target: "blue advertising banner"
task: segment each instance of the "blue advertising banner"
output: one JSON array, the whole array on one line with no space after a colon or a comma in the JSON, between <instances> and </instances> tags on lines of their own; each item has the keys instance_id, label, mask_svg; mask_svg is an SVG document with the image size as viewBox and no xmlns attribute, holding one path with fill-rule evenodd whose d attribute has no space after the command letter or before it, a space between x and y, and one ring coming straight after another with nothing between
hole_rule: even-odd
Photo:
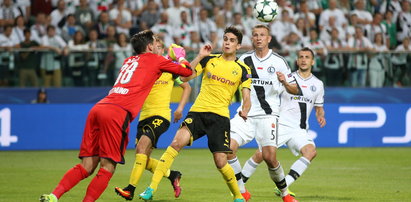
<instances>
[{"instance_id":1,"label":"blue advertising banner","mask_svg":"<svg viewBox=\"0 0 411 202\"><path fill-rule=\"evenodd\" d=\"M327 124L324 128L319 128L315 118L314 113L311 114L309 135L315 138L316 145L319 147L382 147L411 146L411 104L325 104ZM93 104L12 104L8 105L0 104L0 150L45 150L68 149L77 149L79 148L87 115ZM180 122L175 124L171 124L170 129L164 134L161 137L158 144L159 148L164 148L168 146L179 126ZM129 137L130 137L128 148L133 148L138 118L131 125ZM204 137L193 143L192 148L207 148L207 138ZM231 116L233 116L239 104L235 102L230 108L231 112ZM257 147L256 143L252 142L245 147ZM192 104L187 104L185 114ZM172 104L172 109L176 108L178 104Z\"/></svg>"}]
</instances>

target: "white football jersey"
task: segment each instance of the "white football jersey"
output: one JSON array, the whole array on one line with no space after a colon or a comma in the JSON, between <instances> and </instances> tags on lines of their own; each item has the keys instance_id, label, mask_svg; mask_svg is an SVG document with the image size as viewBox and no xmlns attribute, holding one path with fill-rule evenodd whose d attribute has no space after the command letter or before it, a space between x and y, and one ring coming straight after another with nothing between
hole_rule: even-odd
<instances>
[{"instance_id":1,"label":"white football jersey","mask_svg":"<svg viewBox=\"0 0 411 202\"><path fill-rule=\"evenodd\" d=\"M251 90L251 109L247 116L275 115L279 116L280 96L281 92L284 91L283 85L279 82L277 77L276 72L281 72L285 75L287 82L294 83L296 79L286 76L291 74L290 68L287 63L283 57L275 53L270 49L268 53L264 58L259 58L256 56L255 51L251 51L244 54L238 59L243 62L250 67L252 75L251 76L252 81ZM240 106L238 110L241 110L241 106Z\"/></svg>"},{"instance_id":2,"label":"white football jersey","mask_svg":"<svg viewBox=\"0 0 411 202\"><path fill-rule=\"evenodd\" d=\"M297 128L305 129L309 129L308 119L312 110L314 106L322 107L324 102L324 87L323 82L313 75L305 79L300 76L298 71L291 73L291 74L296 80L300 93L300 95L294 95L290 94L285 91L281 94L281 106L279 124Z\"/></svg>"}]
</instances>

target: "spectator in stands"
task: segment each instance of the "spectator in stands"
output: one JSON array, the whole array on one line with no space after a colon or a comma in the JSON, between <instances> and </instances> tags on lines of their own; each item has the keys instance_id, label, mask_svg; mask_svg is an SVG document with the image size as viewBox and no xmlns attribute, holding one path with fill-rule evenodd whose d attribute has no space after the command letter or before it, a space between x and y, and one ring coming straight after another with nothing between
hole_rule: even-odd
<instances>
[{"instance_id":1,"label":"spectator in stands","mask_svg":"<svg viewBox=\"0 0 411 202\"><path fill-rule=\"evenodd\" d=\"M85 32L81 26L76 23L76 19L74 15L73 14L69 14L66 19L66 23L65 24L61 29L61 34L62 38L66 41L68 41L72 40L75 33L79 31L80 32L82 32L83 36L85 36Z\"/></svg>"},{"instance_id":2,"label":"spectator in stands","mask_svg":"<svg viewBox=\"0 0 411 202\"><path fill-rule=\"evenodd\" d=\"M323 10L321 2L323 1L321 0L307 0L308 7L310 12L314 13L316 16L316 18L319 18L321 13L322 13Z\"/></svg>"},{"instance_id":3,"label":"spectator in stands","mask_svg":"<svg viewBox=\"0 0 411 202\"><path fill-rule=\"evenodd\" d=\"M332 53L332 52L336 51L340 51L347 50L347 44L345 40L341 40L339 37L339 30L335 27L331 29L331 35L330 39L325 40L324 42L327 49L331 53L327 54L326 59L325 57L324 65L326 77L326 82L327 86L340 86L342 83L343 78L343 74L341 73L345 72L344 65L344 61L343 54L341 53Z\"/></svg>"},{"instance_id":4,"label":"spectator in stands","mask_svg":"<svg viewBox=\"0 0 411 202\"><path fill-rule=\"evenodd\" d=\"M386 70L388 66L388 61L387 61L389 57L387 53L383 53L389 50L384 42L384 40L383 33L376 33L374 36L374 42L373 46L374 52L371 56L369 67L369 75L370 87L383 87L385 79Z\"/></svg>"},{"instance_id":5,"label":"spectator in stands","mask_svg":"<svg viewBox=\"0 0 411 202\"><path fill-rule=\"evenodd\" d=\"M50 51L43 53L41 60L40 69L41 67L41 73L45 88L50 86L57 87L61 87L62 83L61 61L63 55L67 55L67 51L66 48L67 44L60 36L56 34L56 28L52 25L47 26L47 35L43 36L41 45Z\"/></svg>"},{"instance_id":6,"label":"spectator in stands","mask_svg":"<svg viewBox=\"0 0 411 202\"><path fill-rule=\"evenodd\" d=\"M101 72L99 73L98 78L99 79L101 84L104 85L111 85L113 84L115 80L114 75L114 71L115 57L113 51L113 47L116 42L117 44L117 35L115 27L110 25L107 29L107 37L103 40L106 45L108 49L108 51L105 57L103 65L103 68L101 68Z\"/></svg>"},{"instance_id":7,"label":"spectator in stands","mask_svg":"<svg viewBox=\"0 0 411 202\"><path fill-rule=\"evenodd\" d=\"M281 43L282 45L282 52L285 58L290 66L292 71L296 70L296 65L297 53L302 47L302 42L298 35L294 32L290 32L286 37L285 35L283 42Z\"/></svg>"},{"instance_id":8,"label":"spectator in stands","mask_svg":"<svg viewBox=\"0 0 411 202\"><path fill-rule=\"evenodd\" d=\"M108 13L104 11L100 13L98 22L97 23L94 28L95 29L96 29L98 33L99 39L103 39L107 37L108 33L108 27L111 26L110 19Z\"/></svg>"},{"instance_id":9,"label":"spectator in stands","mask_svg":"<svg viewBox=\"0 0 411 202\"><path fill-rule=\"evenodd\" d=\"M306 24L306 20L302 18L299 18L295 23L297 30L297 34L303 42L309 38L309 33L310 27L309 29L309 24Z\"/></svg>"},{"instance_id":10,"label":"spectator in stands","mask_svg":"<svg viewBox=\"0 0 411 202\"><path fill-rule=\"evenodd\" d=\"M261 24L261 22L256 19L253 14L253 7L250 5L249 5L245 7L245 13L242 17L242 21L245 28L249 32L245 33L249 37L251 38L251 31L254 26L258 24Z\"/></svg>"},{"instance_id":11,"label":"spectator in stands","mask_svg":"<svg viewBox=\"0 0 411 202\"><path fill-rule=\"evenodd\" d=\"M195 24L194 26L196 27L198 34L199 32L201 42L211 44L215 47L218 39L216 34L217 28L216 30L216 25L212 20L208 18L208 12L207 10L203 8L200 12L199 15L199 19Z\"/></svg>"},{"instance_id":12,"label":"spectator in stands","mask_svg":"<svg viewBox=\"0 0 411 202\"><path fill-rule=\"evenodd\" d=\"M47 22L47 18L45 13L43 13L39 12L36 16L35 24L32 25L30 29L31 29L32 33L32 37L34 37L37 42L41 43L41 38L47 34L47 30L46 30L48 25Z\"/></svg>"},{"instance_id":13,"label":"spectator in stands","mask_svg":"<svg viewBox=\"0 0 411 202\"><path fill-rule=\"evenodd\" d=\"M202 4L202 0L194 0L193 6L190 9L191 16L190 16L192 19L193 24L194 24L199 21L199 18L201 9L206 8L209 3L210 2L206 2L207 4Z\"/></svg>"},{"instance_id":14,"label":"spectator in stands","mask_svg":"<svg viewBox=\"0 0 411 202\"><path fill-rule=\"evenodd\" d=\"M402 9L398 16L397 23L397 40L401 42L404 38L408 38L411 37L411 17L410 2L407 0L405 0L401 2L401 7Z\"/></svg>"},{"instance_id":15,"label":"spectator in stands","mask_svg":"<svg viewBox=\"0 0 411 202\"><path fill-rule=\"evenodd\" d=\"M330 26L329 25L329 20L331 16L335 17L336 21L336 26L339 27L345 27L347 24L347 20L342 10L338 8L337 7L337 1L335 0L329 0L329 8L323 11L320 16L319 21L319 27L321 31L324 27Z\"/></svg>"},{"instance_id":16,"label":"spectator in stands","mask_svg":"<svg viewBox=\"0 0 411 202\"><path fill-rule=\"evenodd\" d=\"M112 8L109 12L110 20L112 20L113 21L116 28L117 33L123 33L127 35L129 35L129 30L132 26L132 16L130 12L125 6L125 0L117 0L117 2L116 6Z\"/></svg>"},{"instance_id":17,"label":"spectator in stands","mask_svg":"<svg viewBox=\"0 0 411 202\"><path fill-rule=\"evenodd\" d=\"M349 18L351 10L352 10L351 5L351 0L340 0L339 2L338 0L338 5L337 7L341 9L347 19Z\"/></svg>"},{"instance_id":18,"label":"spectator in stands","mask_svg":"<svg viewBox=\"0 0 411 202\"><path fill-rule=\"evenodd\" d=\"M189 9L185 7L180 4L180 0L173 0L173 6L170 7L165 10L165 11L167 14L169 19L173 19L166 22L172 27L176 27L181 25L181 20L180 13L184 11L188 13L189 11ZM189 22L192 22L190 21L192 20L188 19Z\"/></svg>"},{"instance_id":19,"label":"spectator in stands","mask_svg":"<svg viewBox=\"0 0 411 202\"><path fill-rule=\"evenodd\" d=\"M89 31L88 38L89 39L86 44L88 48L91 52L88 53L86 59L87 57L87 67L86 76L88 81L88 85L90 86L94 86L98 85L97 78L97 76L100 70L100 64L104 64L104 59L106 54L102 52L99 52L102 50L100 50L96 52L92 52L93 50L100 49L104 49L106 48L106 44L102 41L98 39L98 34L97 30L93 29Z\"/></svg>"},{"instance_id":20,"label":"spectator in stands","mask_svg":"<svg viewBox=\"0 0 411 202\"><path fill-rule=\"evenodd\" d=\"M195 29L193 25L188 21L188 17L189 15L187 12L183 11L182 11L180 15L182 21L180 26L175 27L174 38L175 42L180 45L184 47L185 47L189 46L190 42L190 34L195 31Z\"/></svg>"},{"instance_id":21,"label":"spectator in stands","mask_svg":"<svg viewBox=\"0 0 411 202\"><path fill-rule=\"evenodd\" d=\"M289 15L289 11L287 9L283 9L282 12L282 18L279 20L273 21L275 22L271 24L271 35L276 37L277 41L281 42L285 40L285 37L289 35L292 32L296 33L298 32L293 20Z\"/></svg>"},{"instance_id":22,"label":"spectator in stands","mask_svg":"<svg viewBox=\"0 0 411 202\"><path fill-rule=\"evenodd\" d=\"M229 24L233 23L234 11L234 7L233 9L234 3L233 5L233 0L225 0L224 3L224 4L221 10L221 14L224 15L225 18L227 23ZM243 33L244 35L244 32Z\"/></svg>"},{"instance_id":23,"label":"spectator in stands","mask_svg":"<svg viewBox=\"0 0 411 202\"><path fill-rule=\"evenodd\" d=\"M311 29L309 33L309 40L304 42L304 47L308 47L309 48L315 52L315 63L312 67L312 73L316 76L321 80L324 75L323 68L323 62L328 53L326 47L323 42L319 39L319 37L318 33L316 29Z\"/></svg>"},{"instance_id":24,"label":"spectator in stands","mask_svg":"<svg viewBox=\"0 0 411 202\"><path fill-rule=\"evenodd\" d=\"M93 28L95 23L95 19L96 19L93 12L89 6L88 4L88 0L81 0L79 1L79 5L76 9L74 15L76 19L76 21L85 31L85 33L87 33Z\"/></svg>"},{"instance_id":25,"label":"spectator in stands","mask_svg":"<svg viewBox=\"0 0 411 202\"><path fill-rule=\"evenodd\" d=\"M125 59L133 55L133 49L130 43L128 43L128 40L127 35L123 34L125 33L121 33L118 35L118 39L116 44L114 44L113 49L115 56L115 68L114 72L115 78L116 78L122 66Z\"/></svg>"},{"instance_id":26,"label":"spectator in stands","mask_svg":"<svg viewBox=\"0 0 411 202\"><path fill-rule=\"evenodd\" d=\"M170 46L173 42L174 43L173 37L174 35L174 31L173 27L169 24L168 25L169 18L167 13L166 12L162 12L160 16L160 21L154 25L151 29L151 30L163 40L166 47Z\"/></svg>"},{"instance_id":27,"label":"spectator in stands","mask_svg":"<svg viewBox=\"0 0 411 202\"><path fill-rule=\"evenodd\" d=\"M46 15L50 15L51 11L52 13L53 8L50 0L36 0L34 4L33 2L31 5L31 9L30 10L31 16L38 16L39 13L42 13Z\"/></svg>"},{"instance_id":28,"label":"spectator in stands","mask_svg":"<svg viewBox=\"0 0 411 202\"><path fill-rule=\"evenodd\" d=\"M187 48L188 51L197 51L206 44L202 42L200 38L200 34L197 32L195 31L190 34L190 43ZM221 18L224 18L222 15Z\"/></svg>"},{"instance_id":29,"label":"spectator in stands","mask_svg":"<svg viewBox=\"0 0 411 202\"><path fill-rule=\"evenodd\" d=\"M352 14L350 14L350 24L347 26L346 31L346 40L347 42L351 39L349 38L353 38L355 34L355 29L357 26L361 26L358 23L358 18L356 14L354 13Z\"/></svg>"},{"instance_id":30,"label":"spectator in stands","mask_svg":"<svg viewBox=\"0 0 411 202\"><path fill-rule=\"evenodd\" d=\"M288 16L290 19L294 19L294 11L292 6L289 1L285 0L276 0L277 4L278 4L278 8L277 12L278 14L276 18L278 20L282 20L283 12L285 10L289 11L288 12Z\"/></svg>"},{"instance_id":31,"label":"spectator in stands","mask_svg":"<svg viewBox=\"0 0 411 202\"><path fill-rule=\"evenodd\" d=\"M149 29L156 23L157 23L160 18L160 14L158 8L156 7L158 7L154 0L148 0L146 8L142 13L140 19L140 30L144 30Z\"/></svg>"},{"instance_id":32,"label":"spectator in stands","mask_svg":"<svg viewBox=\"0 0 411 202\"><path fill-rule=\"evenodd\" d=\"M226 19L224 15L217 15L219 16L215 16L216 30L217 39L216 48L217 50L221 50L223 42L223 39L224 31L226 27L227 23L226 24ZM201 46L197 48L199 49Z\"/></svg>"},{"instance_id":33,"label":"spectator in stands","mask_svg":"<svg viewBox=\"0 0 411 202\"><path fill-rule=\"evenodd\" d=\"M36 99L35 99L30 102L33 104L46 104L50 103L47 97L47 92L45 88L40 88L37 93Z\"/></svg>"},{"instance_id":34,"label":"spectator in stands","mask_svg":"<svg viewBox=\"0 0 411 202\"><path fill-rule=\"evenodd\" d=\"M66 18L67 13L68 14L66 9L66 5L64 0L59 0L57 4L57 8L52 11L50 15L51 19L51 25L52 25L56 28L58 28L64 26Z\"/></svg>"},{"instance_id":35,"label":"spectator in stands","mask_svg":"<svg viewBox=\"0 0 411 202\"><path fill-rule=\"evenodd\" d=\"M14 4L13 0L3 0L3 3L0 7L0 27L2 27L6 25L13 25L16 17L24 14L14 5Z\"/></svg>"},{"instance_id":36,"label":"spectator in stands","mask_svg":"<svg viewBox=\"0 0 411 202\"><path fill-rule=\"evenodd\" d=\"M315 22L316 22L316 18L315 14L309 11L309 9L308 4L306 0L302 0L300 3L299 11L298 12L294 14L294 22L296 22L300 19L303 19L305 24L310 28L314 28L316 27Z\"/></svg>"},{"instance_id":37,"label":"spectator in stands","mask_svg":"<svg viewBox=\"0 0 411 202\"><path fill-rule=\"evenodd\" d=\"M345 30L341 27L336 26L336 20L334 16L331 16L329 20L329 25L327 26L322 29L320 34L320 38L322 41L326 41L331 39L331 35L332 29L337 29L339 34L338 38L342 40L346 40L346 35Z\"/></svg>"},{"instance_id":38,"label":"spectator in stands","mask_svg":"<svg viewBox=\"0 0 411 202\"><path fill-rule=\"evenodd\" d=\"M348 46L351 50L357 52L351 54L348 62L348 66L350 73L350 79L352 87L366 87L366 79L368 64L368 59L367 52L373 48L372 44L368 38L364 37L363 28L359 25L355 27L355 33L354 37L348 40Z\"/></svg>"},{"instance_id":39,"label":"spectator in stands","mask_svg":"<svg viewBox=\"0 0 411 202\"><path fill-rule=\"evenodd\" d=\"M18 43L20 43L25 40L24 34L24 30L26 27L25 20L24 22L24 18L21 14L20 16L17 16L15 20L14 26L12 31L12 35L14 35L18 41Z\"/></svg>"},{"instance_id":40,"label":"spectator in stands","mask_svg":"<svg viewBox=\"0 0 411 202\"><path fill-rule=\"evenodd\" d=\"M397 30L395 22L394 24L392 19L393 15L392 11L387 11L385 14L385 18L382 23L387 31L387 39L389 42L387 45L390 50L395 49L397 46Z\"/></svg>"},{"instance_id":41,"label":"spectator in stands","mask_svg":"<svg viewBox=\"0 0 411 202\"><path fill-rule=\"evenodd\" d=\"M18 48L29 49L31 50L20 51L17 58L16 65L18 69L19 73L19 86L21 87L32 86L37 87L38 85L38 80L37 71L39 63L38 57L38 53L34 52L33 50L37 49L39 47L39 43L34 40L31 39L31 33L30 29L25 28L23 32L24 36L24 40L17 46L16 47Z\"/></svg>"},{"instance_id":42,"label":"spectator in stands","mask_svg":"<svg viewBox=\"0 0 411 202\"><path fill-rule=\"evenodd\" d=\"M364 35L371 41L375 41L375 35L382 32L383 42L385 45L389 44L389 42L387 36L387 32L386 28L382 23L383 18L382 14L378 13L375 13L373 17L373 19L371 23L366 25L365 28L365 33Z\"/></svg>"},{"instance_id":43,"label":"spectator in stands","mask_svg":"<svg viewBox=\"0 0 411 202\"><path fill-rule=\"evenodd\" d=\"M411 47L410 38L406 36L403 40L402 44L398 45L395 51L400 51L404 53L398 53L397 53L392 57L391 61L393 65L394 82L394 86L401 87L406 85L406 79L409 79L407 73L407 66L409 66L409 61L408 57L409 53L405 53L403 52L406 51L410 52L411 51Z\"/></svg>"},{"instance_id":44,"label":"spectator in stands","mask_svg":"<svg viewBox=\"0 0 411 202\"><path fill-rule=\"evenodd\" d=\"M29 22L31 15L31 0L14 0L15 4L14 4L20 12L23 17L24 17L24 21L27 23Z\"/></svg>"},{"instance_id":45,"label":"spectator in stands","mask_svg":"<svg viewBox=\"0 0 411 202\"><path fill-rule=\"evenodd\" d=\"M249 50L252 49L252 45L251 38L249 37L251 34L251 30L247 30L242 21L242 14L240 13L235 13L233 17L233 23L230 25L233 26L242 32L244 37L243 38L241 45L241 49L245 50ZM224 34L220 35L217 36L223 36Z\"/></svg>"},{"instance_id":46,"label":"spectator in stands","mask_svg":"<svg viewBox=\"0 0 411 202\"><path fill-rule=\"evenodd\" d=\"M69 52L68 61L68 65L71 77L73 81L74 86L84 86L84 77L87 63L86 62L86 55L87 55L84 51L89 49L87 48L89 48L85 42L85 39L84 32L80 31L76 31L74 35L73 34L73 38L68 41L68 48Z\"/></svg>"},{"instance_id":47,"label":"spectator in stands","mask_svg":"<svg viewBox=\"0 0 411 202\"><path fill-rule=\"evenodd\" d=\"M90 0L89 2L89 6L92 10L95 16L99 16L102 12L107 12L112 8L113 2L115 0Z\"/></svg>"},{"instance_id":48,"label":"spectator in stands","mask_svg":"<svg viewBox=\"0 0 411 202\"><path fill-rule=\"evenodd\" d=\"M14 58L13 47L19 43L18 40L12 33L13 26L9 24L8 24L4 27L4 31L0 36L0 86L9 86L10 72L13 68L14 70Z\"/></svg>"},{"instance_id":49,"label":"spectator in stands","mask_svg":"<svg viewBox=\"0 0 411 202\"><path fill-rule=\"evenodd\" d=\"M354 13L357 15L358 19L358 24L366 26L364 25L366 25L371 23L373 18L371 13L365 9L366 2L363 0L354 0L354 5L355 9L350 13Z\"/></svg>"},{"instance_id":50,"label":"spectator in stands","mask_svg":"<svg viewBox=\"0 0 411 202\"><path fill-rule=\"evenodd\" d=\"M398 16L398 14L402 11L401 4L401 0L383 0L380 7L380 13L384 14L388 12L389 10L392 14L392 22L395 24L397 20Z\"/></svg>"}]
</instances>

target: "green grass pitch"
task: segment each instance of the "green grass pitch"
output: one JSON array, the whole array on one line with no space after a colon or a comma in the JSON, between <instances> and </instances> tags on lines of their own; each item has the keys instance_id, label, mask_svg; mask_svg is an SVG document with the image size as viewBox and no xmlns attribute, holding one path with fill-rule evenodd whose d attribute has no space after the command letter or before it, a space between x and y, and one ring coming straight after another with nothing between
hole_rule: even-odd
<instances>
[{"instance_id":1,"label":"green grass pitch","mask_svg":"<svg viewBox=\"0 0 411 202\"><path fill-rule=\"evenodd\" d=\"M297 199L303 201L411 201L411 148L318 148L318 155L309 168L299 180L290 187L297 195ZM78 151L0 151L0 202L21 202L37 201L39 196L44 193L49 193L57 184L65 172L80 161L76 158ZM181 183L183 190L180 199L174 199L172 188L168 179L163 179L154 197L155 201L199 202L212 201L217 202L232 201L229 191L215 167L210 152L205 149L186 149L179 154L172 168L180 170L183 174ZM260 165L256 172L248 182L246 186L252 195L251 201L259 202L268 201L282 201L272 193L274 185L270 179L265 165ZM105 202L120 201L125 201L114 193L114 186L126 187L134 158L134 150L128 150L126 156L126 165L119 165L105 192L101 196L99 201ZM60 201L64 202L81 201L85 193L86 188L92 177L89 177L63 196ZM279 158L286 172L296 159L287 149L279 149ZM141 193L148 185L152 175L146 170L135 193ZM254 149L240 149L239 158L243 164L254 151ZM155 150L152 156L158 158L165 150ZM135 197L134 201L142 201Z\"/></svg>"}]
</instances>

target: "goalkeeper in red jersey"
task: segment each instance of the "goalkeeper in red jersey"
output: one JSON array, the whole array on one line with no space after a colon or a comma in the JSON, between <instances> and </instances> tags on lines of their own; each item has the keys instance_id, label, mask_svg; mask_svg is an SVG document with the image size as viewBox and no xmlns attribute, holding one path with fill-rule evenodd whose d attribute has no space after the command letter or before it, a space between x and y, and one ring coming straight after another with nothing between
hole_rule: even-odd
<instances>
[{"instance_id":1,"label":"goalkeeper in red jersey","mask_svg":"<svg viewBox=\"0 0 411 202\"><path fill-rule=\"evenodd\" d=\"M136 55L125 59L113 87L107 96L94 105L90 111L87 118L79 154L81 162L68 170L51 194L45 194L40 197L40 201L44 202L49 201L53 202L58 200L61 196L72 188L78 183L92 174L100 163L100 168L95 176L91 181L87 189L83 202L88 202L97 200L106 188L113 174L118 163L124 164L124 155L128 141L129 124L137 115L156 80L160 77L163 72L169 72L177 75L188 76L192 75L192 71L188 62L183 58L179 58L181 63L186 65L177 64L158 55L158 49L157 42L152 31L147 30L135 34L130 40Z\"/></svg>"},{"instance_id":2,"label":"goalkeeper in red jersey","mask_svg":"<svg viewBox=\"0 0 411 202\"><path fill-rule=\"evenodd\" d=\"M191 88L188 82L182 82L180 78L170 73L164 72L161 76L155 83L142 108L140 114L137 132L136 143L136 152L134 165L130 177L128 186L124 188L115 187L115 192L126 200L133 200L135 189L145 169L153 173L158 164L158 160L150 157L152 150L157 147L157 143L161 135L169 129L171 118L170 100L174 84L176 83L184 89L178 106L174 113L174 118L173 122L175 123L182 118L182 112L191 92ZM168 169L164 176L170 180L174 190L174 194L177 199L181 195L181 189L179 183L182 174L178 171ZM185 52L183 48L174 44L169 49L168 59L185 58ZM159 55L164 55L164 44L159 38Z\"/></svg>"}]
</instances>

